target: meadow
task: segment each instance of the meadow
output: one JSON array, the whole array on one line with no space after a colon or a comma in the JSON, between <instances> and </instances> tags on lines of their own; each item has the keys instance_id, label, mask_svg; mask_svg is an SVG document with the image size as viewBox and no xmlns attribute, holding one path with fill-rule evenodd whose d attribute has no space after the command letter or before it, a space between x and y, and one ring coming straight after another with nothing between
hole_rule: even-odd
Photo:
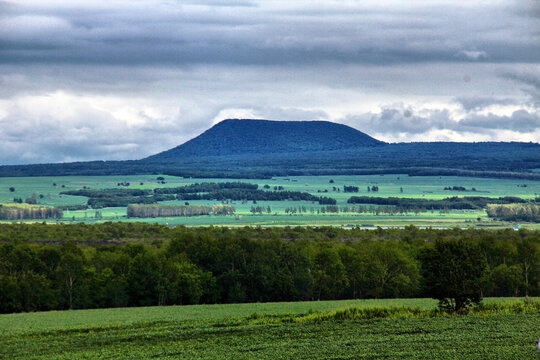
<instances>
[{"instance_id":1,"label":"meadow","mask_svg":"<svg viewBox=\"0 0 540 360\"><path fill-rule=\"evenodd\" d=\"M51 206L70 205L85 205L87 198L79 196L61 195L61 191L76 190L85 187L93 189L121 188L138 189L151 189L165 187L177 187L195 183L239 181L259 184L259 190L268 185L271 189L281 186L284 190L306 192L316 196L328 196L337 200L337 205L341 208L347 205L347 200L351 195L386 197L401 197L431 199L441 199L453 196L475 196L494 197L514 196L526 199L533 199L540 196L540 183L532 180L479 178L443 176L420 177L403 175L319 176L278 177L266 180L246 179L235 180L227 179L199 179L164 176L165 183L158 182L156 175L139 175L135 176L42 177L0 178L0 203L12 203L15 198L25 199L35 194L38 204ZM518 223L495 221L487 217L486 211L480 210L451 210L446 213L435 211L426 211L415 214L411 212L403 215L363 214L341 212L337 214L327 214L316 213L322 207L309 201L258 201L256 205L250 202L233 201L238 216L220 216L178 217L139 219L126 219L126 207L113 207L96 210L92 209L71 211L64 211L63 222L140 221L172 225L202 226L207 225L240 226L252 225L269 226L322 225L340 226L389 227L413 225L429 227L513 227ZM250 211L252 206L270 207L271 213L254 214ZM216 205L219 201L196 200L188 202L193 205ZM286 209L295 207L307 209L301 214L287 214ZM358 186L359 193L346 193L342 190L344 186ZM445 187L464 187L468 191L447 191ZM519 224L524 227L536 229L540 228L538 224ZM367 187L378 186L379 192L367 192ZM163 202L165 204L183 204L185 202L176 200ZM118 183L129 183L129 186L118 186Z\"/></svg>"},{"instance_id":2,"label":"meadow","mask_svg":"<svg viewBox=\"0 0 540 360\"><path fill-rule=\"evenodd\" d=\"M0 315L0 358L23 359L142 359L152 358L171 359L175 358L204 359L333 359L389 358L440 359L456 358L479 359L534 359L536 355L535 343L538 339L539 312L498 313L486 315L449 315L430 317L376 317L354 320L309 321L319 314L328 314L337 309L352 308L365 309L399 307L430 309L435 307L436 301L429 299L396 299L392 300L359 300L183 306L86 310ZM516 303L522 300L515 298L490 298L485 300L486 304ZM297 318L309 319L298 323Z\"/></svg>"}]
</instances>

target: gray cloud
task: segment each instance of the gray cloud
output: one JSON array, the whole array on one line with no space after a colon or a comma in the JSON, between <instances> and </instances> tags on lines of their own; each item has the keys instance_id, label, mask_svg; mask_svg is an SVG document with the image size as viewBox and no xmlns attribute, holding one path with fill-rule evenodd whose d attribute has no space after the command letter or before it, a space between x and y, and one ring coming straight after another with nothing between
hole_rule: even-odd
<instances>
[{"instance_id":1,"label":"gray cloud","mask_svg":"<svg viewBox=\"0 0 540 360\"><path fill-rule=\"evenodd\" d=\"M411 109L395 109L385 108L378 114L372 115L368 123L368 127L374 131L381 132L381 129L391 129L392 132L400 132L414 134L424 133L433 129L443 129L451 127L451 122L448 111L444 110L434 110L424 114L415 114Z\"/></svg>"},{"instance_id":2,"label":"gray cloud","mask_svg":"<svg viewBox=\"0 0 540 360\"><path fill-rule=\"evenodd\" d=\"M447 134L452 133L469 134L473 139L479 136L483 139L501 140L497 135L496 130L513 132L514 137L506 140L525 140L521 136L540 131L540 113L534 113L523 110L516 110L509 116L490 114L485 115L472 112L462 119L452 119L450 110L425 109L416 115L414 110L405 106L398 107L384 107L377 113L369 113L357 115L350 115L338 121L383 139L393 141L397 140L402 141L409 139L416 141L422 140L422 137L431 132L440 132L445 138L437 138L433 140L452 140L447 138Z\"/></svg>"},{"instance_id":3,"label":"gray cloud","mask_svg":"<svg viewBox=\"0 0 540 360\"><path fill-rule=\"evenodd\" d=\"M485 51L471 50L461 50L454 56L461 58L474 61L485 59L489 56L487 54Z\"/></svg>"},{"instance_id":4,"label":"gray cloud","mask_svg":"<svg viewBox=\"0 0 540 360\"><path fill-rule=\"evenodd\" d=\"M471 115L459 121L459 127L463 128L463 130L468 130L471 128L483 130L499 129L510 130L520 132L529 132L540 129L540 115L528 112L524 110L519 110L514 112L509 116L499 116L494 114L482 115Z\"/></svg>"},{"instance_id":5,"label":"gray cloud","mask_svg":"<svg viewBox=\"0 0 540 360\"><path fill-rule=\"evenodd\" d=\"M536 67L536 71L516 71L504 74L503 76L524 85L523 91L530 96L530 101L531 105L537 108L540 108L540 67Z\"/></svg>"},{"instance_id":6,"label":"gray cloud","mask_svg":"<svg viewBox=\"0 0 540 360\"><path fill-rule=\"evenodd\" d=\"M385 9L376 6L366 7L360 3L344 6L328 3L296 2L292 5L264 3L233 2L234 12L222 1L203 4L161 2L97 4L90 1L84 5L44 5L36 6L12 5L2 18L0 29L0 63L52 63L117 64L131 65L160 64L170 66L201 63L250 64L302 63L307 64L328 61L351 63L395 63L429 61L485 60L489 54L489 61L539 61L540 50L531 46L538 39L533 20L514 12L508 12L507 6L492 6L487 9L481 7L445 6L416 7L413 13L409 7L396 5Z\"/></svg>"},{"instance_id":7,"label":"gray cloud","mask_svg":"<svg viewBox=\"0 0 540 360\"><path fill-rule=\"evenodd\" d=\"M182 143L226 117L252 117L285 120L325 119L342 122L388 141L405 141L500 139L503 135L513 139L540 141L537 121L540 105L540 8L536 0L516 2L507 0L475 4L464 0L442 0L428 6L422 1L401 2L390 0L339 3L333 1L187 0L152 0L132 2L121 0L92 0L70 3L60 0L0 0L0 164L51 161L141 158Z\"/></svg>"},{"instance_id":8,"label":"gray cloud","mask_svg":"<svg viewBox=\"0 0 540 360\"><path fill-rule=\"evenodd\" d=\"M455 102L460 104L466 111L477 110L481 110L487 107L494 105L509 105L516 104L516 100L512 99L486 96L470 96L466 97L464 96L460 96L454 99Z\"/></svg>"}]
</instances>

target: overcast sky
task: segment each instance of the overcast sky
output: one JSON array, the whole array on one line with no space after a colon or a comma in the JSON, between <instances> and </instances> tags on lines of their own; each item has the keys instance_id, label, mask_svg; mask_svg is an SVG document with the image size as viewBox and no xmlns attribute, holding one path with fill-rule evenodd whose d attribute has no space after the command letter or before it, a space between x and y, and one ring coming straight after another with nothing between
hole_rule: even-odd
<instances>
[{"instance_id":1,"label":"overcast sky","mask_svg":"<svg viewBox=\"0 0 540 360\"><path fill-rule=\"evenodd\" d=\"M540 141L540 1L384 0L335 1L223 0L190 1L0 0L0 164L141 158L183 143L224 118L261 118L279 120L328 120L346 124L384 141Z\"/></svg>"}]
</instances>

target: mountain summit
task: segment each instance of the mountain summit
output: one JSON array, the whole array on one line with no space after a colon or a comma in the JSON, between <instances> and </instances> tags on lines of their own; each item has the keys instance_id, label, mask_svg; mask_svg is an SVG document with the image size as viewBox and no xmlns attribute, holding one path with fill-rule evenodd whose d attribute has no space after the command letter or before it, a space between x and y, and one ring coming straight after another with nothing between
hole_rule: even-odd
<instances>
[{"instance_id":1,"label":"mountain summit","mask_svg":"<svg viewBox=\"0 0 540 360\"><path fill-rule=\"evenodd\" d=\"M170 160L186 157L238 155L251 153L256 154L289 153L326 151L355 149L380 145L384 143L348 126L326 121L281 121L238 119L227 119L217 124L202 134L191 140L172 149L159 153L148 158L150 160Z\"/></svg>"}]
</instances>

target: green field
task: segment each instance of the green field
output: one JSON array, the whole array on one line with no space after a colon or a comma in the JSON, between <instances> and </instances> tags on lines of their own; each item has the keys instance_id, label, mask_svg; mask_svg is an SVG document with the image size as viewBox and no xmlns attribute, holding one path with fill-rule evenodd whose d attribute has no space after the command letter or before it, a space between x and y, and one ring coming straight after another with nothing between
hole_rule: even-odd
<instances>
[{"instance_id":1,"label":"green field","mask_svg":"<svg viewBox=\"0 0 540 360\"><path fill-rule=\"evenodd\" d=\"M343 207L350 196L406 197L432 199L441 199L452 196L478 196L493 197L514 196L530 199L540 196L540 181L457 177L412 177L405 175L335 176L312 176L280 177L267 180L245 179L238 180L224 179L192 179L164 176L166 184L158 184L154 175L133 176L55 177L0 178L0 203L12 203L14 198L26 199L36 193L38 204L51 206L85 204L87 198L78 196L60 195L62 191L80 189L84 186L94 189L117 188L127 188L116 186L120 182L130 182L129 188L138 188L151 189L159 187L176 187L196 183L238 181L257 183L262 190L263 185L282 186L285 190L307 192L317 196L328 196L336 199L338 207ZM237 210L238 217L216 216L156 218L152 219L129 219L129 221L157 222L162 224L195 226L208 225L240 226L251 225L271 226L318 225L347 226L380 226L387 227L413 225L431 227L510 227L518 224L514 223L495 221L487 217L485 211L453 211L443 214L438 211L394 216L382 215L345 213L333 214L317 214L320 205L305 201L260 201L255 205L272 208L270 214L256 215L250 214L250 208L254 205L251 201L246 204L236 200L233 204ZM95 210L65 211L63 221L67 222L78 221L90 222L119 221L126 221L126 208L100 208L101 217L97 220ZM300 215L285 214L285 209L290 207L305 207L307 212ZM474 188L478 191L448 191L443 189L449 186L462 186L468 189ZM360 187L359 193L343 193L343 185ZM216 201L189 201L194 205L211 205L220 203ZM368 186L379 186L379 191L375 193L366 191ZM540 224L520 224L524 227L538 229ZM172 201L163 203L172 204L183 204L183 201ZM9 187L14 187L16 191L10 192ZM334 191L333 187L340 188L340 192Z\"/></svg>"},{"instance_id":2,"label":"green field","mask_svg":"<svg viewBox=\"0 0 540 360\"><path fill-rule=\"evenodd\" d=\"M360 320L265 323L256 319L262 317L281 318L287 315L296 316L348 307L368 308L386 306L402 306L429 309L437 304L432 299L403 299L399 300L361 300L279 303L183 306L90 310L0 315L0 358L21 359L143 359L151 358L172 359L327 359L390 358L441 359L535 359L540 313L495 314L486 316L474 315L454 315L426 318L375 318ZM520 300L509 298L486 299L486 303L515 302Z\"/></svg>"}]
</instances>

